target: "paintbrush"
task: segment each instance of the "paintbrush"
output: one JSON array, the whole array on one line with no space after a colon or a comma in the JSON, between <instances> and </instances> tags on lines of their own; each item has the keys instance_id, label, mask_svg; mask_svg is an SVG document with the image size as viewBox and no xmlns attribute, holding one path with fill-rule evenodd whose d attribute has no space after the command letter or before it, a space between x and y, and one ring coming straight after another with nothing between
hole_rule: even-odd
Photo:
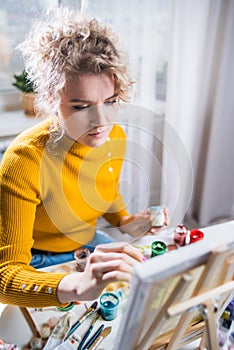
<instances>
[{"instance_id":1,"label":"paintbrush","mask_svg":"<svg viewBox=\"0 0 234 350\"><path fill-rule=\"evenodd\" d=\"M82 348L82 350L86 350L89 349L89 348L99 336L104 328L106 326L103 324L102 323L94 334L86 343Z\"/></svg>"},{"instance_id":2,"label":"paintbrush","mask_svg":"<svg viewBox=\"0 0 234 350\"><path fill-rule=\"evenodd\" d=\"M70 337L83 322L91 315L95 312L96 312L96 308L98 304L98 303L96 300L86 311L80 318L77 322L74 323L68 332L64 340L65 341Z\"/></svg>"},{"instance_id":3,"label":"paintbrush","mask_svg":"<svg viewBox=\"0 0 234 350\"><path fill-rule=\"evenodd\" d=\"M77 349L77 350L81 350L87 338L88 338L92 331L97 320L100 315L100 310L101 309L97 310L97 313L92 321L92 322L86 333L84 335Z\"/></svg>"},{"instance_id":4,"label":"paintbrush","mask_svg":"<svg viewBox=\"0 0 234 350\"><path fill-rule=\"evenodd\" d=\"M112 327L108 327L104 328L98 337L90 344L90 343L84 348L82 349L86 350L87 349L92 350L96 350L100 344L104 339L105 338L110 334Z\"/></svg>"}]
</instances>

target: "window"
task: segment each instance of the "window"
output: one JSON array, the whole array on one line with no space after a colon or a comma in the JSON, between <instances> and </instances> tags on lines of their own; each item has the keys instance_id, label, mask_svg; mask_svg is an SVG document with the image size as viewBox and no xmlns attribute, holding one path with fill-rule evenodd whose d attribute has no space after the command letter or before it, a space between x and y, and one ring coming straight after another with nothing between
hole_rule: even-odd
<instances>
[{"instance_id":1,"label":"window","mask_svg":"<svg viewBox=\"0 0 234 350\"><path fill-rule=\"evenodd\" d=\"M23 0L19 1L11 0L6 0L1 2L0 15L0 92L5 92L13 89L12 84L12 73L21 71L23 67L23 63L19 52L17 52L16 47L19 43L23 41L25 36L32 24L38 14L45 10L48 6L57 5L57 0Z\"/></svg>"},{"instance_id":2,"label":"window","mask_svg":"<svg viewBox=\"0 0 234 350\"><path fill-rule=\"evenodd\" d=\"M113 26L119 35L121 43L123 43L129 55L133 76L136 81L134 95L134 102L164 112L165 106L168 57L171 24L172 0L149 0L145 1L139 0L90 0L83 3L87 3L87 12L92 15ZM61 0L61 5L71 6L76 8L80 8L80 1L74 0Z\"/></svg>"},{"instance_id":3,"label":"window","mask_svg":"<svg viewBox=\"0 0 234 350\"><path fill-rule=\"evenodd\" d=\"M101 19L103 22L111 24L119 34L120 39L129 55L133 78L136 81L134 93L134 102L143 105L160 110L164 111L166 96L167 64L170 30L172 0L149 0L145 1L139 0L91 0L87 1L75 0L23 0L19 1L11 0L6 0L1 4L0 15L0 105L2 93L16 90L12 86L12 79L13 73L21 71L23 67L23 63L20 54L15 48L24 38L35 18L48 7L63 5L80 9L82 3L87 5L87 13Z\"/></svg>"}]
</instances>

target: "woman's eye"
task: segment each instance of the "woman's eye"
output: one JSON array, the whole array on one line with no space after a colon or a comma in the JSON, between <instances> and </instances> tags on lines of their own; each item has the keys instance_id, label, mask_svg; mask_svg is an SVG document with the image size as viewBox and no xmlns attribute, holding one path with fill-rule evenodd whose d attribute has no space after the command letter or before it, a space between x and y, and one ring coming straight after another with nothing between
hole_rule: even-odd
<instances>
[{"instance_id":1,"label":"woman's eye","mask_svg":"<svg viewBox=\"0 0 234 350\"><path fill-rule=\"evenodd\" d=\"M79 111L89 108L91 106L72 106L72 108Z\"/></svg>"},{"instance_id":2,"label":"woman's eye","mask_svg":"<svg viewBox=\"0 0 234 350\"><path fill-rule=\"evenodd\" d=\"M77 111L81 111L91 107L90 105L76 105L72 106L72 110L73 109ZM117 98L116 100L113 100L104 102L104 105L109 106L113 105L118 102Z\"/></svg>"},{"instance_id":3,"label":"woman's eye","mask_svg":"<svg viewBox=\"0 0 234 350\"><path fill-rule=\"evenodd\" d=\"M110 105L114 104L118 102L118 100L111 100L113 101L109 101L105 102L105 104Z\"/></svg>"}]
</instances>

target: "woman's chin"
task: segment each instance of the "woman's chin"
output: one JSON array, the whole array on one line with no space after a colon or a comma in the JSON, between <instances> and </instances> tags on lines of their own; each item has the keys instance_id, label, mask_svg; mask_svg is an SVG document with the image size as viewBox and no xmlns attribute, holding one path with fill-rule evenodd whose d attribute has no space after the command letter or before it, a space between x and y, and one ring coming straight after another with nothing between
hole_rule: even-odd
<instances>
[{"instance_id":1,"label":"woman's chin","mask_svg":"<svg viewBox=\"0 0 234 350\"><path fill-rule=\"evenodd\" d=\"M99 138L94 138L92 137L90 138L91 137L83 139L79 139L76 141L85 146L87 146L92 148L96 148L101 146L107 141L107 137Z\"/></svg>"},{"instance_id":2,"label":"woman's chin","mask_svg":"<svg viewBox=\"0 0 234 350\"><path fill-rule=\"evenodd\" d=\"M93 148L95 148L102 146L106 141L106 138L104 139L97 140L90 142L88 142L90 143L86 145Z\"/></svg>"}]
</instances>

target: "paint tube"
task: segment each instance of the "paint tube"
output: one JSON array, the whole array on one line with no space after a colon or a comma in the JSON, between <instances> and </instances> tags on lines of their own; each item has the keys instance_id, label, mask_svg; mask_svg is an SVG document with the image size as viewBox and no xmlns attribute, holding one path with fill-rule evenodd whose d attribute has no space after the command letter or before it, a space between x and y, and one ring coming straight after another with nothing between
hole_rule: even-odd
<instances>
[{"instance_id":1,"label":"paint tube","mask_svg":"<svg viewBox=\"0 0 234 350\"><path fill-rule=\"evenodd\" d=\"M45 345L44 350L55 350L63 341L66 336L67 332L68 332L72 325L73 317L74 319L74 314L70 312L67 312L60 320L53 330Z\"/></svg>"}]
</instances>

